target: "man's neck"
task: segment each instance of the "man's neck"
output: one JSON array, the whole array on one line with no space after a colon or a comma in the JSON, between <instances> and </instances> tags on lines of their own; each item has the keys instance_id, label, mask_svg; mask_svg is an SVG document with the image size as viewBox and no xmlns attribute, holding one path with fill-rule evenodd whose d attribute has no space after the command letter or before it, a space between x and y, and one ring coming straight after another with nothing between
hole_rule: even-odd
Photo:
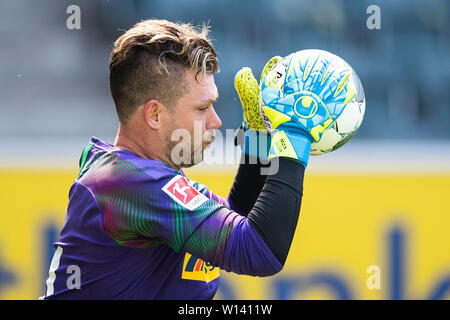
<instances>
[{"instance_id":1,"label":"man's neck","mask_svg":"<svg viewBox=\"0 0 450 320\"><path fill-rule=\"evenodd\" d=\"M174 169L179 171L182 167L175 165L171 160L170 162L170 157L161 156L162 152L158 152L158 150L151 150L147 147L145 143L140 143L135 139L131 138L130 135L125 133L124 130L119 128L114 144L115 147L128 151L142 158L154 160L162 162L168 165ZM153 143L149 140L147 144L157 148L162 146L161 142L157 143L157 142Z\"/></svg>"}]
</instances>

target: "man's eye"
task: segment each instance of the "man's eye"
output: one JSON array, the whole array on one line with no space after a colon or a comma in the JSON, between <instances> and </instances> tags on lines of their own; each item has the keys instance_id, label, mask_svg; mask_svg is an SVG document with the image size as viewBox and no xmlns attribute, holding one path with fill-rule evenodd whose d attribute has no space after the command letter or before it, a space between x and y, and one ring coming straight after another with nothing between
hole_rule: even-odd
<instances>
[{"instance_id":1,"label":"man's eye","mask_svg":"<svg viewBox=\"0 0 450 320\"><path fill-rule=\"evenodd\" d=\"M207 110L209 106L205 106L201 108L198 110L205 111Z\"/></svg>"}]
</instances>

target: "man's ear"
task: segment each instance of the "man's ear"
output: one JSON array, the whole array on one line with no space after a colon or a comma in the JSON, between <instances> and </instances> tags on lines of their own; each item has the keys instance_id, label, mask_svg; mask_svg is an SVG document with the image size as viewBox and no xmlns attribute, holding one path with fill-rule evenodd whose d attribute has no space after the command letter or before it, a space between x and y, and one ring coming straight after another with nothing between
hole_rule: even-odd
<instances>
[{"instance_id":1,"label":"man's ear","mask_svg":"<svg viewBox=\"0 0 450 320\"><path fill-rule=\"evenodd\" d=\"M163 111L165 107L157 100L148 100L144 105L144 110L145 120L147 124L151 129L155 129L156 130L160 128L161 126L161 118L162 120L161 114Z\"/></svg>"}]
</instances>

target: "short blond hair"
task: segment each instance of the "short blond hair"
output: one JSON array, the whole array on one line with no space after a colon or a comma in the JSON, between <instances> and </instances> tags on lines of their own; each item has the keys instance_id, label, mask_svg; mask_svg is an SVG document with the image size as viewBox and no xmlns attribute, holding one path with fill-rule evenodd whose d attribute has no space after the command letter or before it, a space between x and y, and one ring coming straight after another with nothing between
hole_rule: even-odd
<instances>
[{"instance_id":1,"label":"short blond hair","mask_svg":"<svg viewBox=\"0 0 450 320\"><path fill-rule=\"evenodd\" d=\"M110 89L120 121L124 124L135 111L138 106L152 99L158 100L169 108L173 107L178 99L182 96L187 84L184 78L185 70L193 70L198 75L212 74L219 71L217 55L211 41L208 37L209 27L205 24L198 28L190 24L179 24L164 20L156 20L152 19L139 22L123 34L116 40L111 54L109 67L110 71Z\"/></svg>"}]
</instances>

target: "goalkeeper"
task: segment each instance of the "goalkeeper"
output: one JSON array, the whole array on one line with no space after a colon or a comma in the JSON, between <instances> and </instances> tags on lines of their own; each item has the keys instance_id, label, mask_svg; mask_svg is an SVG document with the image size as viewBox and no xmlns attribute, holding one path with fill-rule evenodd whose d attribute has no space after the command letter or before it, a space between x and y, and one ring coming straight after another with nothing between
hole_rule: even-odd
<instances>
[{"instance_id":1,"label":"goalkeeper","mask_svg":"<svg viewBox=\"0 0 450 320\"><path fill-rule=\"evenodd\" d=\"M202 160L203 150L212 142L214 130L222 126L213 106L218 97L213 75L219 70L216 53L208 38L206 28L199 30L188 24L177 24L162 20L147 20L137 24L116 40L110 61L110 88L119 118L119 128L114 146L93 137L81 155L79 173L70 190L65 223L57 241L46 284L45 299L213 299L220 280L219 269L254 276L272 276L283 268L295 231L300 211L304 173L308 160L311 141L318 140L323 129L332 121L318 111L314 126L301 124L272 102L283 84L275 78L264 77L274 64L290 62L277 57L271 59L263 70L262 88L278 88L262 95L265 111L273 130L269 154L261 154L278 163L278 170L270 175L261 175L262 162L251 163L259 155L250 153L249 136L258 138L264 129L258 109L260 88L249 69L244 67L236 76L235 85L244 108L243 140L239 138L245 160L241 163L227 199L215 195L204 186L187 178L182 169L196 164ZM203 139L174 139L175 132L187 132L193 136L200 127ZM181 163L172 151L181 144L183 153ZM292 68L292 77L297 79L299 70Z\"/></svg>"}]
</instances>

